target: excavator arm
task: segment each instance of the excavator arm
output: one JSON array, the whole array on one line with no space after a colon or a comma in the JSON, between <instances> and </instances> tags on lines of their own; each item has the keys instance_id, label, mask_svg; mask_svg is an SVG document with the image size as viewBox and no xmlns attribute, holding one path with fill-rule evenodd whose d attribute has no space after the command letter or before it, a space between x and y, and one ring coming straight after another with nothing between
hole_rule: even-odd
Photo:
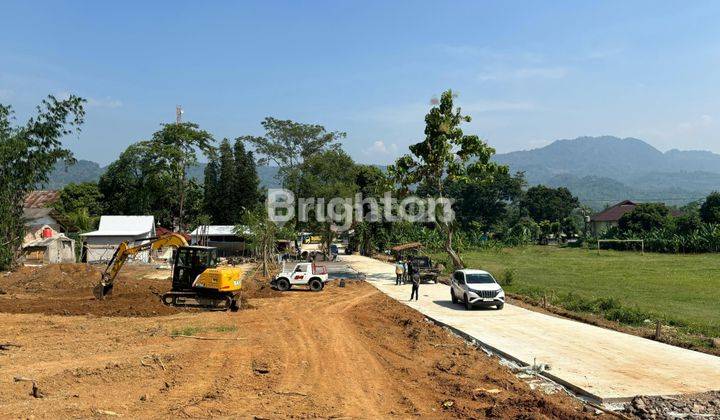
<instances>
[{"instance_id":1,"label":"excavator arm","mask_svg":"<svg viewBox=\"0 0 720 420\"><path fill-rule=\"evenodd\" d=\"M122 242L117 248L102 274L100 282L93 290L94 296L98 299L102 299L106 296L111 294L114 284L114 280L128 258L146 250L155 250L169 246L177 248L189 245L182 235L176 233L172 233L161 237L152 238L147 242L138 245L130 246L128 242Z\"/></svg>"}]
</instances>

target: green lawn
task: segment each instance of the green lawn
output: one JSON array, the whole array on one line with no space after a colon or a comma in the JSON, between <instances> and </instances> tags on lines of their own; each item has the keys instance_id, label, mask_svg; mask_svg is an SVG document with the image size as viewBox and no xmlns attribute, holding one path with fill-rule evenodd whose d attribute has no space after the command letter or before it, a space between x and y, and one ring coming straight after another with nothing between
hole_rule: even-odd
<instances>
[{"instance_id":1,"label":"green lawn","mask_svg":"<svg viewBox=\"0 0 720 420\"><path fill-rule=\"evenodd\" d=\"M720 254L684 255L607 251L598 252L575 248L561 248L550 246L530 246L519 248L510 248L497 251L469 251L462 255L468 267L488 270L499 280L503 279L506 268L511 268L515 272L513 284L505 287L508 292L524 294L554 293L560 296L570 293L587 299L614 298L624 307L638 310L668 321L674 321L686 326L685 330L699 332L715 337L720 336Z\"/></svg>"}]
</instances>

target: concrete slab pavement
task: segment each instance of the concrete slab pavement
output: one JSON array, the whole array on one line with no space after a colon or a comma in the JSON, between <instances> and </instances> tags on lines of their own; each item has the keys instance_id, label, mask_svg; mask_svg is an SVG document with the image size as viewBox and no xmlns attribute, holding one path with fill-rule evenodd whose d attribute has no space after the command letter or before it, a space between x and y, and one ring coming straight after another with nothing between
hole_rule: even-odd
<instances>
[{"instance_id":1,"label":"concrete slab pavement","mask_svg":"<svg viewBox=\"0 0 720 420\"><path fill-rule=\"evenodd\" d=\"M635 336L541 313L506 304L504 310L482 309L466 311L462 305L453 305L450 300L449 287L442 284L421 284L420 289L420 301L409 302L410 286L396 286L393 265L369 258L355 255L345 256L340 258L354 269L365 274L367 280L385 294L417 310L433 320L448 326L512 359L528 365L544 363L552 366L547 376L581 393L604 402L623 401L638 395L673 395L720 390L720 357L672 346Z\"/></svg>"}]
</instances>

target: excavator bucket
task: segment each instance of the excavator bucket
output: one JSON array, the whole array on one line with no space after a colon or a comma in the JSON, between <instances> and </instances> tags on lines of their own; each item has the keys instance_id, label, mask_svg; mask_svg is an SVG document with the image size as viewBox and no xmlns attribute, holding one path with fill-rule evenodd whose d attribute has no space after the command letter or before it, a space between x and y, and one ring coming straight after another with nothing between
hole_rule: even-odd
<instances>
[{"instance_id":1,"label":"excavator bucket","mask_svg":"<svg viewBox=\"0 0 720 420\"><path fill-rule=\"evenodd\" d=\"M99 300L103 300L106 297L112 294L113 286L115 285L111 284L106 285L102 283L100 283L94 287L93 292L94 297Z\"/></svg>"}]
</instances>

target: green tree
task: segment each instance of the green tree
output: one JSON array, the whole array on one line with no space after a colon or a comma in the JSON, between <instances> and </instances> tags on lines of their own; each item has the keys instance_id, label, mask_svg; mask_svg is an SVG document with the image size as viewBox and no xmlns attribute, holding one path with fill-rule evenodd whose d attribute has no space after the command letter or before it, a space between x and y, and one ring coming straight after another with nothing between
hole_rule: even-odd
<instances>
[{"instance_id":1,"label":"green tree","mask_svg":"<svg viewBox=\"0 0 720 420\"><path fill-rule=\"evenodd\" d=\"M301 197L313 197L325 200L323 208L308 209L308 227L322 235L324 248L328 249L338 230L337 226L343 225L352 220L352 214L345 214L346 209L338 209L337 215L348 217L341 220L329 220L325 210L333 198L343 198L352 199L357 191L355 163L349 155L340 149L332 149L307 157L299 167L299 176L297 185L290 184L290 190L298 191ZM318 221L318 212L325 212L324 220Z\"/></svg>"},{"instance_id":2,"label":"green tree","mask_svg":"<svg viewBox=\"0 0 720 420\"><path fill-rule=\"evenodd\" d=\"M221 143L219 149L219 161L218 194L217 201L218 207L214 222L225 225L234 224L239 222L240 210L234 207L234 202L236 171L235 162L232 148L228 140L224 139Z\"/></svg>"},{"instance_id":3,"label":"green tree","mask_svg":"<svg viewBox=\"0 0 720 420\"><path fill-rule=\"evenodd\" d=\"M624 233L629 233L642 235L655 229L666 227L670 221L670 211L663 203L641 203L632 210L621 217L618 224L620 231Z\"/></svg>"},{"instance_id":4,"label":"green tree","mask_svg":"<svg viewBox=\"0 0 720 420\"><path fill-rule=\"evenodd\" d=\"M282 228L269 219L266 210L261 208L256 208L251 211L246 212L243 216L242 225L236 226L235 231L238 234L245 234L246 229L250 231L249 240L249 245L260 259L264 277L268 277L270 268L274 261L274 256L277 249L277 239L289 239L295 236L290 231Z\"/></svg>"},{"instance_id":5,"label":"green tree","mask_svg":"<svg viewBox=\"0 0 720 420\"><path fill-rule=\"evenodd\" d=\"M524 174L520 172L514 175L507 173L498 173L494 175L491 182L480 181L470 182L450 182L446 183L447 195L455 200L454 208L457 220L466 228L472 225L480 228L486 232L494 226L502 223L507 216L510 203L522 196L522 189L525 184Z\"/></svg>"},{"instance_id":6,"label":"green tree","mask_svg":"<svg viewBox=\"0 0 720 420\"><path fill-rule=\"evenodd\" d=\"M175 189L176 183L168 161L160 153L167 148L158 149L154 143L149 141L142 141L131 145L112 163L101 177L98 183L98 187L104 198L104 208L107 213L122 215L154 215L160 224L168 227L172 227L178 213L179 199Z\"/></svg>"},{"instance_id":7,"label":"green tree","mask_svg":"<svg viewBox=\"0 0 720 420\"><path fill-rule=\"evenodd\" d=\"M572 211L579 206L579 201L566 187L553 188L542 185L538 185L529 188L520 200L520 206L534 220L539 223L545 220L552 222L559 221L570 216Z\"/></svg>"},{"instance_id":8,"label":"green tree","mask_svg":"<svg viewBox=\"0 0 720 420\"><path fill-rule=\"evenodd\" d=\"M190 122L163 124L161 129L153 134L152 141L155 150L154 157L169 168L169 172L176 186L175 191L178 197L178 204L176 212L173 216L175 220L174 224L182 229L184 228L185 201L187 189L187 168L197 165L197 150L207 155L212 149L213 138L211 134L200 129L198 125Z\"/></svg>"},{"instance_id":9,"label":"green tree","mask_svg":"<svg viewBox=\"0 0 720 420\"><path fill-rule=\"evenodd\" d=\"M258 163L265 166L271 162L279 167L278 176L285 186L288 181L297 186L297 182L290 179L298 177L297 169L304 159L331 148L338 148L339 144L335 142L345 137L347 133L335 131L327 131L322 125L298 123L290 120L280 120L272 117L266 117L262 124L266 132L264 136L244 136L237 139L250 143L259 156Z\"/></svg>"},{"instance_id":10,"label":"green tree","mask_svg":"<svg viewBox=\"0 0 720 420\"><path fill-rule=\"evenodd\" d=\"M236 139L233 147L233 151L235 166L234 193L235 201L235 206L243 212L251 211L260 205L262 201L262 195L260 189L260 183L256 168L255 160L252 151L246 151L244 142L240 139Z\"/></svg>"},{"instance_id":11,"label":"green tree","mask_svg":"<svg viewBox=\"0 0 720 420\"><path fill-rule=\"evenodd\" d=\"M24 197L39 184L48 183L48 175L58 161L74 162L71 152L63 147L61 139L74 132L78 132L84 121L85 112L83 107L84 99L72 95L63 101L49 95L37 108L36 115L30 118L23 126L13 126L13 112L11 107L0 104L0 269L7 269L16 263L25 230L22 209Z\"/></svg>"},{"instance_id":12,"label":"green tree","mask_svg":"<svg viewBox=\"0 0 720 420\"><path fill-rule=\"evenodd\" d=\"M71 183L66 185L60 192L59 199L53 206L60 214L68 214L83 209L87 209L89 216L97 216L103 214L103 197L96 182L85 182L80 184Z\"/></svg>"},{"instance_id":13,"label":"green tree","mask_svg":"<svg viewBox=\"0 0 720 420\"><path fill-rule=\"evenodd\" d=\"M209 155L209 160L204 170L204 212L209 216L209 220L207 224L213 224L218 216L221 197L219 178L219 171L220 171L215 150Z\"/></svg>"},{"instance_id":14,"label":"green tree","mask_svg":"<svg viewBox=\"0 0 720 420\"><path fill-rule=\"evenodd\" d=\"M387 171L406 189L415 184L436 188L439 198L445 198L445 181L478 182L489 182L495 174L508 172L507 167L498 165L489 159L496 151L475 135L465 135L460 127L461 122L470 122L472 118L461 114L460 108L453 109L453 93L449 90L442 94L439 103L431 108L425 119L425 140L410 146L410 154L402 156ZM453 246L453 239L456 226L453 221L440 221L438 224L445 236L445 249L456 268L465 266Z\"/></svg>"},{"instance_id":15,"label":"green tree","mask_svg":"<svg viewBox=\"0 0 720 420\"><path fill-rule=\"evenodd\" d=\"M62 215L64 222L71 231L86 232L96 228L100 216L103 212L103 197L99 190L97 183L91 182L84 183L76 184L72 183L65 186L60 192L59 199L53 206L56 211Z\"/></svg>"},{"instance_id":16,"label":"green tree","mask_svg":"<svg viewBox=\"0 0 720 420\"><path fill-rule=\"evenodd\" d=\"M705 223L720 223L720 192L712 192L705 200L701 206L699 211L700 217Z\"/></svg>"},{"instance_id":17,"label":"green tree","mask_svg":"<svg viewBox=\"0 0 720 420\"><path fill-rule=\"evenodd\" d=\"M355 235L353 246L356 246L361 255L372 255L379 244L380 237L384 236L385 230L390 228L390 223L379 220L370 220L370 215L371 207L369 203L363 204L362 214L363 220L355 221L354 227ZM378 211L382 211L382 205L378 198L383 196L384 192L391 190L390 181L385 173L379 167L372 165L356 165L355 183L362 198L373 198L378 200Z\"/></svg>"}]
</instances>

